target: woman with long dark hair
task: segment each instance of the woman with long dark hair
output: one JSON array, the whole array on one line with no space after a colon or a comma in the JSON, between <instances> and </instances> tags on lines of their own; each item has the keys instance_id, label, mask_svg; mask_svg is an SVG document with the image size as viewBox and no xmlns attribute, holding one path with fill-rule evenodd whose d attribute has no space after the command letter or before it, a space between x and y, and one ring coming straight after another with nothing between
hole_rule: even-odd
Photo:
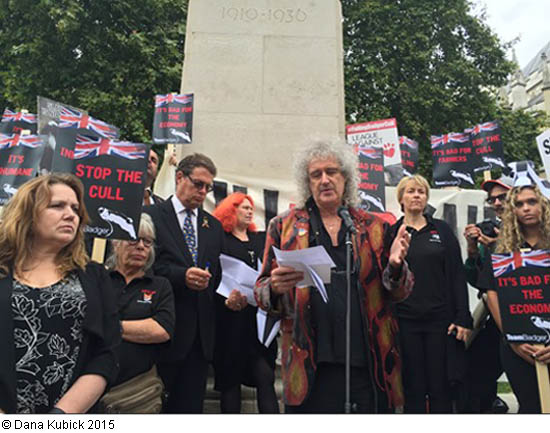
<instances>
[{"instance_id":1,"label":"woman with long dark hair","mask_svg":"<svg viewBox=\"0 0 550 433\"><path fill-rule=\"evenodd\" d=\"M85 250L83 239L83 229L89 219L83 201L83 186L76 176L65 174L51 174L36 178L23 185L5 207L0 225L0 337L2 344L0 355L0 410L7 413L85 413L93 406L117 374L117 363L113 348L120 342L120 331L114 294L103 266L90 262Z\"/></svg>"}]
</instances>

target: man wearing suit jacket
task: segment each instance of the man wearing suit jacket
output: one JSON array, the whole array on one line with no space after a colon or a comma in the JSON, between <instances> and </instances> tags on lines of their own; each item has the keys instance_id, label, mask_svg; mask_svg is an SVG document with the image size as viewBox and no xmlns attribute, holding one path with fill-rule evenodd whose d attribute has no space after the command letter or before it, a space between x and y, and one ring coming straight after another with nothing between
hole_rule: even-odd
<instances>
[{"instance_id":1,"label":"man wearing suit jacket","mask_svg":"<svg viewBox=\"0 0 550 433\"><path fill-rule=\"evenodd\" d=\"M208 362L212 359L214 343L214 294L221 280L221 270L219 260L223 242L223 230L221 224L211 215L200 208L208 192L212 190L216 167L209 158L201 154L193 154L181 159L176 171L176 193L164 202L144 209L151 215L157 230L157 256L154 266L155 273L167 278L173 286L176 315L175 335L170 348L158 365L159 372L169 393L165 413L202 413L205 392Z\"/></svg>"},{"instance_id":2,"label":"man wearing suit jacket","mask_svg":"<svg viewBox=\"0 0 550 433\"><path fill-rule=\"evenodd\" d=\"M157 153L151 148L149 154L147 170L147 175L145 188L144 190L143 205L152 205L160 203L164 201L164 199L157 195L153 194L152 187L156 179L158 172L159 158Z\"/></svg>"}]
</instances>

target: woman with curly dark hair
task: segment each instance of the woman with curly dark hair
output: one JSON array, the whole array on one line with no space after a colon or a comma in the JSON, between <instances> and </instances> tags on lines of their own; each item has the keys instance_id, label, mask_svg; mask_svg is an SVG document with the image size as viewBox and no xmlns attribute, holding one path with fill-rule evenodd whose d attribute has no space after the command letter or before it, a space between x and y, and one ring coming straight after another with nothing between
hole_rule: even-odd
<instances>
[{"instance_id":1,"label":"woman with curly dark hair","mask_svg":"<svg viewBox=\"0 0 550 433\"><path fill-rule=\"evenodd\" d=\"M221 413L239 413L241 409L241 384L256 387L259 413L278 413L279 409L274 388L274 371L277 348L276 340L267 348L260 343L257 337L256 315L257 308L248 304L245 296L235 288L227 299L217 294L216 311L217 324L216 331L216 344L214 356L215 378L215 389L221 392ZM254 269L258 269L258 261L262 256L264 245L264 236L256 232L256 228L253 222L254 204L251 196L236 191L220 203L212 214L221 221L225 234L225 242L224 253L242 261Z\"/></svg>"}]
</instances>

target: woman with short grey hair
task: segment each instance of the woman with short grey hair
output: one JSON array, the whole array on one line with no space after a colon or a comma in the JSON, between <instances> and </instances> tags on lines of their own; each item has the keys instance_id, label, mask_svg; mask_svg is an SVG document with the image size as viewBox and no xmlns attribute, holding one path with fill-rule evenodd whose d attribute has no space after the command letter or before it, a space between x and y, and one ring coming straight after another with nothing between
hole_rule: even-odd
<instances>
[{"instance_id":1,"label":"woman with short grey hair","mask_svg":"<svg viewBox=\"0 0 550 433\"><path fill-rule=\"evenodd\" d=\"M121 384L139 375L149 372L156 375L156 371L151 372L158 358L162 345L170 340L174 332L175 316L174 298L171 285L166 278L153 275L151 268L154 260L155 227L149 214L142 213L140 222L138 240L113 240L113 252L107 261L111 270L110 275L113 287L118 291L118 307L122 336L122 341L117 351L121 368L115 384Z\"/></svg>"}]
</instances>

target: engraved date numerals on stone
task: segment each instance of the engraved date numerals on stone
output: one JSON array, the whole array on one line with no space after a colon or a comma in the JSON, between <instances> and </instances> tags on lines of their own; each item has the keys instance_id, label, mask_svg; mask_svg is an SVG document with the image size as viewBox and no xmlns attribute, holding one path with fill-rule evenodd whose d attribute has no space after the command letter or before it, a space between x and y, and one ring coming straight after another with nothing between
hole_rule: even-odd
<instances>
[{"instance_id":1,"label":"engraved date numerals on stone","mask_svg":"<svg viewBox=\"0 0 550 433\"><path fill-rule=\"evenodd\" d=\"M297 22L302 23L306 21L308 17L306 12L299 8L297 9L271 9L261 10L254 8L228 8L222 7L221 18L225 20L251 22L258 21L262 21L275 23L288 24Z\"/></svg>"}]
</instances>

